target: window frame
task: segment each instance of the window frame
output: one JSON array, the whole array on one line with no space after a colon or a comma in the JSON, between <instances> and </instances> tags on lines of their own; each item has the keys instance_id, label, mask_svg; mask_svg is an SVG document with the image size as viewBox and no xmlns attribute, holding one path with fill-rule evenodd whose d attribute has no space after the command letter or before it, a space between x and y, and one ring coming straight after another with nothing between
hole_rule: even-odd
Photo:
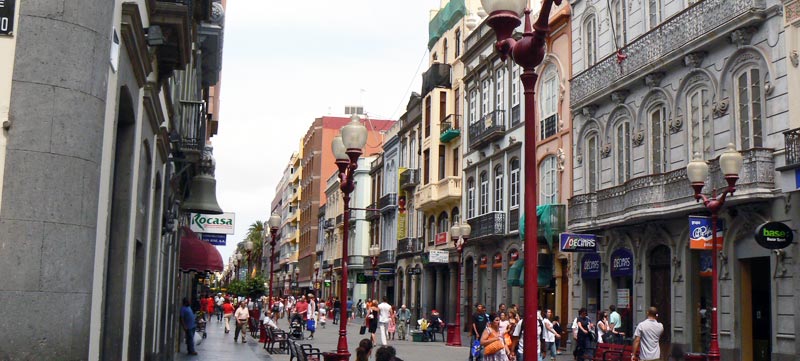
<instances>
[{"instance_id":1,"label":"window frame","mask_svg":"<svg viewBox=\"0 0 800 361\"><path fill-rule=\"evenodd\" d=\"M589 14L582 24L584 39L583 46L584 44L584 58L586 61L586 70L597 62L597 16L594 14Z\"/></svg>"},{"instance_id":2,"label":"window frame","mask_svg":"<svg viewBox=\"0 0 800 361\"><path fill-rule=\"evenodd\" d=\"M740 149L749 149L763 146L764 142L764 122L766 110L764 82L762 78L762 71L759 66L752 65L743 68L733 74L733 89L735 102L734 106L736 130L737 134L735 136ZM748 97L746 106L748 117L746 126L743 126L742 111L741 87L740 83L742 76L746 76L747 84L746 88ZM754 102L753 101L754 87L758 87L758 118L758 125L756 125L755 117L756 113L753 109Z\"/></svg>"},{"instance_id":3,"label":"window frame","mask_svg":"<svg viewBox=\"0 0 800 361\"><path fill-rule=\"evenodd\" d=\"M557 134L558 112L559 82L560 81L558 72L553 64L547 64L543 73L540 92L539 106L540 114L540 139L545 139ZM552 132L548 132L548 129L552 129Z\"/></svg>"},{"instance_id":4,"label":"window frame","mask_svg":"<svg viewBox=\"0 0 800 361\"><path fill-rule=\"evenodd\" d=\"M645 17L644 22L646 32L647 31L651 30L658 26L663 20L663 2L660 0L645 0L644 7L644 13ZM652 16L655 15L655 18Z\"/></svg>"},{"instance_id":5,"label":"window frame","mask_svg":"<svg viewBox=\"0 0 800 361\"><path fill-rule=\"evenodd\" d=\"M667 105L661 102L657 102L649 106L646 114L650 137L649 142L651 164L650 169L651 174L659 174L669 172L669 163L668 159L669 149L669 138L670 134L667 123L668 115ZM658 114L659 118L657 126L654 123L654 114ZM658 148L655 146L658 140Z\"/></svg>"},{"instance_id":6,"label":"window frame","mask_svg":"<svg viewBox=\"0 0 800 361\"><path fill-rule=\"evenodd\" d=\"M542 161L540 165L540 180L541 188L539 191L539 204L557 204L559 199L558 164L556 155L547 155Z\"/></svg>"},{"instance_id":7,"label":"window frame","mask_svg":"<svg viewBox=\"0 0 800 361\"><path fill-rule=\"evenodd\" d=\"M467 198L466 203L467 209L467 219L471 219L471 218L475 217L475 179L471 177L467 181Z\"/></svg>"},{"instance_id":8,"label":"window frame","mask_svg":"<svg viewBox=\"0 0 800 361\"><path fill-rule=\"evenodd\" d=\"M483 215L489 212L488 208L489 204L489 183L487 171L482 171L479 176L480 185L479 193L479 205L478 209L479 215Z\"/></svg>"},{"instance_id":9,"label":"window frame","mask_svg":"<svg viewBox=\"0 0 800 361\"><path fill-rule=\"evenodd\" d=\"M713 96L710 88L705 85L689 88L684 98L686 111L687 151L689 160L693 159L694 153L698 152L703 159L709 159L713 158L714 152L714 128L711 103ZM699 107L695 113L695 96L699 96ZM699 143L699 149L696 148L695 142Z\"/></svg>"},{"instance_id":10,"label":"window frame","mask_svg":"<svg viewBox=\"0 0 800 361\"><path fill-rule=\"evenodd\" d=\"M494 167L494 200L493 198L494 211L500 211L504 210L503 202L504 200L503 194L504 190L504 180L503 165L499 164Z\"/></svg>"},{"instance_id":11,"label":"window frame","mask_svg":"<svg viewBox=\"0 0 800 361\"><path fill-rule=\"evenodd\" d=\"M509 162L509 208L512 209L519 208L520 204L520 162L519 158L514 157Z\"/></svg>"},{"instance_id":12,"label":"window frame","mask_svg":"<svg viewBox=\"0 0 800 361\"><path fill-rule=\"evenodd\" d=\"M620 186L632 178L632 152L631 129L631 123L629 117L625 116L619 118L615 123L613 136L615 141L614 160L614 167L616 184Z\"/></svg>"},{"instance_id":13,"label":"window frame","mask_svg":"<svg viewBox=\"0 0 800 361\"><path fill-rule=\"evenodd\" d=\"M616 43L617 47L624 47L627 43L627 7L625 4L625 0L613 0L611 4L612 9L610 13L612 17L612 21ZM619 21L621 17L621 22Z\"/></svg>"},{"instance_id":14,"label":"window frame","mask_svg":"<svg viewBox=\"0 0 800 361\"><path fill-rule=\"evenodd\" d=\"M501 67L495 70L495 92L494 97L495 101L494 108L502 110L505 104L505 100L504 98L505 94L504 89L506 80L505 71L504 67Z\"/></svg>"},{"instance_id":15,"label":"window frame","mask_svg":"<svg viewBox=\"0 0 800 361\"><path fill-rule=\"evenodd\" d=\"M597 191L599 186L599 173L600 169L599 148L599 134L596 132L591 132L586 135L584 141L585 162L584 173L586 180L585 179L587 193L592 193Z\"/></svg>"},{"instance_id":16,"label":"window frame","mask_svg":"<svg viewBox=\"0 0 800 361\"><path fill-rule=\"evenodd\" d=\"M484 117L490 112L492 111L491 105L492 103L492 90L493 86L491 77L486 77L488 78L483 79L481 85L481 100L480 117Z\"/></svg>"}]
</instances>

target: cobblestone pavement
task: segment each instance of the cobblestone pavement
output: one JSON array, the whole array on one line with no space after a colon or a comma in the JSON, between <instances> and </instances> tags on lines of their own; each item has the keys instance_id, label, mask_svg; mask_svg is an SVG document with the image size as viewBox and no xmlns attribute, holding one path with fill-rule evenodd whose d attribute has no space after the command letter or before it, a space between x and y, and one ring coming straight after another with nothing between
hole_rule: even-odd
<instances>
[{"instance_id":1,"label":"cobblestone pavement","mask_svg":"<svg viewBox=\"0 0 800 361\"><path fill-rule=\"evenodd\" d=\"M251 339L248 334L248 343L233 342L233 330L228 334L224 334L224 328L222 323L212 320L207 327L207 338L200 341L196 348L197 356L187 356L185 344L181 345L180 354L176 355L176 360L181 361L195 360L224 361L239 361L256 360L289 361L289 354L268 354L263 348L263 344ZM465 347L457 347L447 346L437 337L437 342L417 342L398 340L388 342L397 349L397 356L406 361L463 361L468 360L468 348L469 338L468 334L463 334L462 341ZM328 323L325 328L318 328L313 340L304 339L298 342L310 344L324 352L336 350L339 326ZM359 335L358 331L364 319L356 319L349 322L347 334L349 349L352 354L351 360L355 359L355 350L359 341L369 335ZM286 330L287 323L285 319L279 321L279 328ZM572 360L570 352L569 357L565 354L559 357L558 361Z\"/></svg>"}]
</instances>

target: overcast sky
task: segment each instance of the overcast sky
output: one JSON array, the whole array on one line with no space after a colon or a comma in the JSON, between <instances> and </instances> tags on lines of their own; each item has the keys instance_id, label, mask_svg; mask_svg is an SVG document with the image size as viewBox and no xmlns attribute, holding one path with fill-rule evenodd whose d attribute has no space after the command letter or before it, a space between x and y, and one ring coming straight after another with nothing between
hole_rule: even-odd
<instances>
[{"instance_id":1,"label":"overcast sky","mask_svg":"<svg viewBox=\"0 0 800 361\"><path fill-rule=\"evenodd\" d=\"M219 133L212 138L216 160L217 198L224 211L236 213L236 234L228 236L227 246L219 248L226 263L236 244L244 238L248 225L257 220L267 221L276 186L292 153L298 149L300 140L316 117L327 115L343 115L344 106L363 104L367 113L376 118L396 119L402 114L411 91L420 92L421 73L426 70L429 11L439 6L440 0L387 1L383 0L318 0L294 1L230 0L226 8Z\"/></svg>"}]
</instances>

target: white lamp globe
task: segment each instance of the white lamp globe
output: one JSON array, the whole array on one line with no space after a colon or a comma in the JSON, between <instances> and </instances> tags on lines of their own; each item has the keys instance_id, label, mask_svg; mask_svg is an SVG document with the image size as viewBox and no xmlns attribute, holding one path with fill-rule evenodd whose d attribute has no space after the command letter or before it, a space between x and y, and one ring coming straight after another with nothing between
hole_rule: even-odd
<instances>
[{"instance_id":1,"label":"white lamp globe","mask_svg":"<svg viewBox=\"0 0 800 361\"><path fill-rule=\"evenodd\" d=\"M367 128L362 124L358 115L353 115L351 118L351 122L341 128L341 139L346 149L361 149L365 146L367 138Z\"/></svg>"},{"instance_id":2,"label":"white lamp globe","mask_svg":"<svg viewBox=\"0 0 800 361\"><path fill-rule=\"evenodd\" d=\"M527 5L527 0L481 0L482 6L486 12L490 15L497 11L510 11L520 16L524 11Z\"/></svg>"},{"instance_id":3,"label":"white lamp globe","mask_svg":"<svg viewBox=\"0 0 800 361\"><path fill-rule=\"evenodd\" d=\"M703 160L698 152L695 152L693 160L688 164L686 168L687 172L687 177L691 183L704 183L708 176L709 169L707 163Z\"/></svg>"},{"instance_id":4,"label":"white lamp globe","mask_svg":"<svg viewBox=\"0 0 800 361\"><path fill-rule=\"evenodd\" d=\"M269 223L270 228L277 229L280 225L281 221L281 217L276 213L272 213L268 223Z\"/></svg>"},{"instance_id":5,"label":"white lamp globe","mask_svg":"<svg viewBox=\"0 0 800 361\"><path fill-rule=\"evenodd\" d=\"M337 135L332 141L331 145L333 154L334 154L336 160L350 160L346 152L346 148L342 140L341 135Z\"/></svg>"},{"instance_id":6,"label":"white lamp globe","mask_svg":"<svg viewBox=\"0 0 800 361\"><path fill-rule=\"evenodd\" d=\"M732 143L729 143L726 151L721 155L719 160L720 168L724 175L738 175L743 165L743 158L741 154L737 151Z\"/></svg>"}]
</instances>

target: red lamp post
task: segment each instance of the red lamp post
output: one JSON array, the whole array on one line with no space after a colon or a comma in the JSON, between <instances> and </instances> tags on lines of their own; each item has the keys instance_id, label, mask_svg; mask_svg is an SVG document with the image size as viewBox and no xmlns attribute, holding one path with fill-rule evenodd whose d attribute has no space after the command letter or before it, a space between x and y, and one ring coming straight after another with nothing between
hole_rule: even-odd
<instances>
[{"instance_id":1,"label":"red lamp post","mask_svg":"<svg viewBox=\"0 0 800 361\"><path fill-rule=\"evenodd\" d=\"M379 287L379 280L378 261L378 257L380 253L380 247L376 245L369 247L369 252L371 259L371 263L373 272L372 291L372 300L377 300L377 290Z\"/></svg>"},{"instance_id":2,"label":"red lamp post","mask_svg":"<svg viewBox=\"0 0 800 361\"><path fill-rule=\"evenodd\" d=\"M471 232L471 228L469 224L465 223L461 225L455 223L451 228L450 233L459 256L458 263L458 268L456 298L456 308L455 331L452 339L448 341L447 345L452 346L461 346L461 284L461 273L463 250L463 246L466 240L469 236Z\"/></svg>"},{"instance_id":3,"label":"red lamp post","mask_svg":"<svg viewBox=\"0 0 800 361\"><path fill-rule=\"evenodd\" d=\"M720 361L720 355L718 337L718 271L717 260L719 255L718 251L717 230L718 214L725 202L727 195L733 195L743 162L743 157L735 148L733 144L729 144L727 150L719 157L719 165L727 183L727 187L718 195L716 189L712 189L712 196L708 197L701 193L709 173L707 163L700 157L699 153L695 153L694 158L687 166L687 175L694 190L694 196L697 201L702 200L704 205L711 213L712 235L712 293L711 326L710 344L708 356L708 361Z\"/></svg>"},{"instance_id":4,"label":"red lamp post","mask_svg":"<svg viewBox=\"0 0 800 361\"><path fill-rule=\"evenodd\" d=\"M357 163L367 139L367 130L357 115L353 115L350 122L341 129L341 134L332 140L332 150L336 158L336 162L339 172L340 188L342 195L344 207L343 222L345 226L342 239L342 266L340 288L340 297L346 301L348 278L348 257L350 210L349 204L350 200L350 194L355 190L354 173L357 168ZM340 361L349 360L350 355L347 343L346 331L347 322L340 322L339 338L336 351L323 353L324 361ZM341 302L340 315L346 315L346 302Z\"/></svg>"},{"instance_id":5,"label":"red lamp post","mask_svg":"<svg viewBox=\"0 0 800 361\"><path fill-rule=\"evenodd\" d=\"M277 213L273 213L270 218L268 222L270 228L271 240L270 244L271 248L270 264L270 268L269 272L270 276L269 285L269 299L267 307L271 307L273 300L273 293L274 285L273 280L274 274L275 250L277 234L281 221L281 217Z\"/></svg>"},{"instance_id":6,"label":"red lamp post","mask_svg":"<svg viewBox=\"0 0 800 361\"><path fill-rule=\"evenodd\" d=\"M538 273L537 266L538 238L538 218L531 215L536 215L538 179L536 175L536 139L535 128L536 124L535 85L538 75L534 70L544 59L546 48L546 37L549 31L549 16L553 3L560 5L562 0L543 0L541 10L535 24L531 26L530 16L531 10L527 7L527 0L481 0L483 7L489 14L486 22L496 33L497 41L495 45L496 49L504 60L510 55L515 62L523 68L521 79L524 88L525 110L524 152L525 156L525 199L524 212L532 216L525 217L524 226L525 231L524 250L527 254L525 258L524 273L525 282L524 287L524 324L537 325L536 312L538 308ZM524 334L523 340L526 345L537 345L537 328L529 326ZM518 42L512 37L513 32L521 23L520 14L524 12L524 35ZM523 357L527 360L537 359L537 347L525 347Z\"/></svg>"}]
</instances>

